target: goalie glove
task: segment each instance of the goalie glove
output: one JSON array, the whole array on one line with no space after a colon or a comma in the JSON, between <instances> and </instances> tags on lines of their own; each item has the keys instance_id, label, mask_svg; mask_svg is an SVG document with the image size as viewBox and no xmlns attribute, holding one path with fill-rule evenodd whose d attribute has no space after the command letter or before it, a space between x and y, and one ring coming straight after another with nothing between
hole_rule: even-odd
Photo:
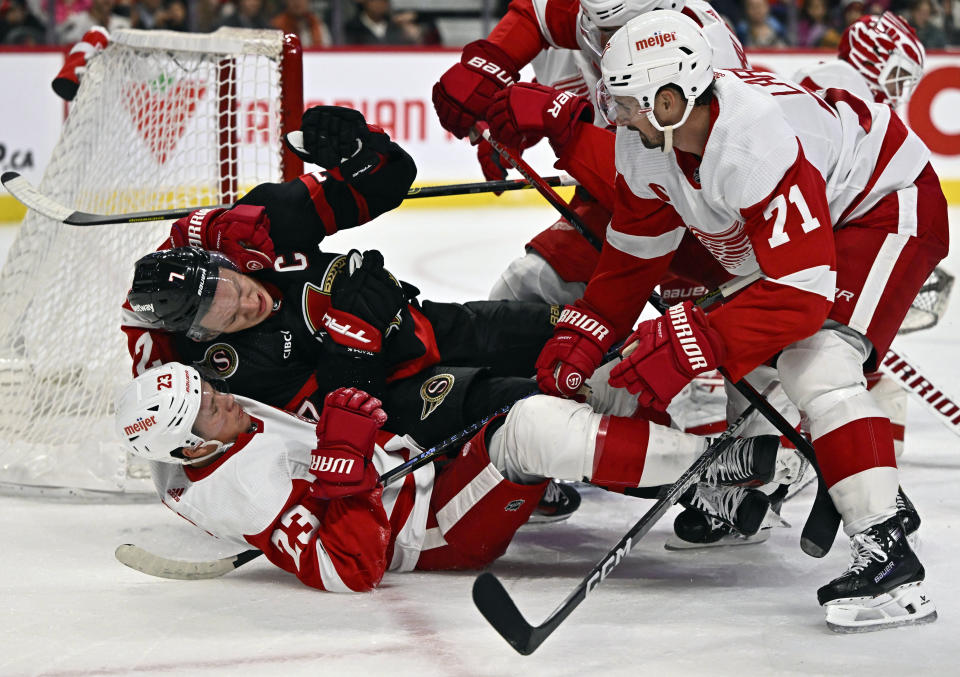
<instances>
[{"instance_id":1,"label":"goalie glove","mask_svg":"<svg viewBox=\"0 0 960 677\"><path fill-rule=\"evenodd\" d=\"M62 68L52 82L52 87L56 94L67 101L72 101L77 93L80 81L90 60L96 56L109 43L109 36L106 29L101 26L95 26L84 34L81 40L74 45L69 52Z\"/></svg>"},{"instance_id":2,"label":"goalie glove","mask_svg":"<svg viewBox=\"0 0 960 677\"><path fill-rule=\"evenodd\" d=\"M726 353L722 337L710 326L706 313L688 301L670 307L664 316L641 323L625 342L625 349L636 343L635 349L610 372L609 382L611 386L626 388L631 394L638 394L638 405L664 411L671 401L695 376L714 370L723 363Z\"/></svg>"},{"instance_id":3,"label":"goalie glove","mask_svg":"<svg viewBox=\"0 0 960 677\"><path fill-rule=\"evenodd\" d=\"M519 70L504 50L488 40L483 39L467 44L463 50L460 62L447 70L433 87L432 100L441 125L460 139L468 136L471 127L479 120L485 119L487 108L496 93L519 80Z\"/></svg>"},{"instance_id":4,"label":"goalie glove","mask_svg":"<svg viewBox=\"0 0 960 677\"><path fill-rule=\"evenodd\" d=\"M376 433L386 423L387 415L381 407L381 401L363 391L352 388L340 388L326 395L323 409L316 427L317 435L317 446L312 452L310 471L315 479L310 488L310 496L321 499L335 499L372 490L377 486L379 476L373 462Z\"/></svg>"},{"instance_id":5,"label":"goalie glove","mask_svg":"<svg viewBox=\"0 0 960 677\"><path fill-rule=\"evenodd\" d=\"M270 223L264 207L251 205L238 205L228 210L220 209L201 209L172 223L169 241L170 247L196 246L206 250L217 251L223 254L236 264L241 271L250 272L272 267L276 256L270 233Z\"/></svg>"}]
</instances>

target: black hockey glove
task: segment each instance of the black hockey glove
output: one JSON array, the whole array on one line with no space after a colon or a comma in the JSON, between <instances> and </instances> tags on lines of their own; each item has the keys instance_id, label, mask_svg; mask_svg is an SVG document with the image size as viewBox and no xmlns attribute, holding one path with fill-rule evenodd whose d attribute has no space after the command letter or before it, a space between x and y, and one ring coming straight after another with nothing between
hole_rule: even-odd
<instances>
[{"instance_id":1,"label":"black hockey glove","mask_svg":"<svg viewBox=\"0 0 960 677\"><path fill-rule=\"evenodd\" d=\"M334 106L316 106L309 109L303 114L300 131L302 136L300 144L295 132L286 137L288 147L304 161L313 163L330 170L340 165L342 161L355 155L362 146L361 140L370 133L362 113L349 108Z\"/></svg>"},{"instance_id":2,"label":"black hockey glove","mask_svg":"<svg viewBox=\"0 0 960 677\"><path fill-rule=\"evenodd\" d=\"M407 292L385 267L382 255L378 250L366 250L362 255L356 250L351 250L348 255L348 269L337 275L333 282L331 292L331 305L338 310L349 313L367 322L382 333L383 339L400 326L402 319L402 310L407 306Z\"/></svg>"}]
</instances>

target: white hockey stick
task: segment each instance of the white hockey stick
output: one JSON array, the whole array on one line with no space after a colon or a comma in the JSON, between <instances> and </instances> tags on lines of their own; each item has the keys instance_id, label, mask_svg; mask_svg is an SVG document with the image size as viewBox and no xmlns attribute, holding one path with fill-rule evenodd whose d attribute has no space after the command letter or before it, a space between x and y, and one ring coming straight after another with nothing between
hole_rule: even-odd
<instances>
[{"instance_id":1,"label":"white hockey stick","mask_svg":"<svg viewBox=\"0 0 960 677\"><path fill-rule=\"evenodd\" d=\"M879 366L879 371L893 379L928 410L947 428L960 437L960 405L942 389L931 382L900 349L890 348Z\"/></svg>"},{"instance_id":2,"label":"white hockey stick","mask_svg":"<svg viewBox=\"0 0 960 677\"><path fill-rule=\"evenodd\" d=\"M200 580L216 578L230 572L261 554L259 550L248 550L222 559L203 561L188 561L164 558L131 544L121 544L115 550L115 558L126 566L146 574L158 577L180 580Z\"/></svg>"}]
</instances>

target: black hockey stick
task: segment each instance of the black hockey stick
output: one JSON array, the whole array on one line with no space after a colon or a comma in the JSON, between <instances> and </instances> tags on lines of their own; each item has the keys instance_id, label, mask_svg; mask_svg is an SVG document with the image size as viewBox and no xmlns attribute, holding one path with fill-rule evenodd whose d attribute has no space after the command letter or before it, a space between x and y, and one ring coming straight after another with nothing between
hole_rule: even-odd
<instances>
[{"instance_id":1,"label":"black hockey stick","mask_svg":"<svg viewBox=\"0 0 960 677\"><path fill-rule=\"evenodd\" d=\"M801 533L801 549L810 556L820 558L825 556L831 548L841 521L841 517L830 497L818 465L812 444L801 434L746 380L733 381L722 367L719 371L728 382L802 454L816 471L818 482L817 493ZM666 312L668 305L654 292L648 301L662 313ZM721 294L726 290L720 288Z\"/></svg>"},{"instance_id":2,"label":"black hockey stick","mask_svg":"<svg viewBox=\"0 0 960 677\"><path fill-rule=\"evenodd\" d=\"M231 204L210 205L110 215L85 212L72 209L43 193L16 171L3 172L0 182L16 199L29 208L53 220L76 226L113 225L168 220L181 218L200 208L230 208ZM514 180L490 181L432 186L414 186L409 189L405 199L450 196L525 189L533 186L523 178ZM540 179L550 186L564 186L577 185L576 181L567 175L560 175Z\"/></svg>"},{"instance_id":3,"label":"black hockey stick","mask_svg":"<svg viewBox=\"0 0 960 677\"><path fill-rule=\"evenodd\" d=\"M517 170L592 246L598 250L602 250L602 242L594 235L560 195L527 163L520 157L516 156L507 148L492 138L488 129L481 131L475 126L471 131L471 141L475 143L481 137L488 142L497 154Z\"/></svg>"},{"instance_id":4,"label":"black hockey stick","mask_svg":"<svg viewBox=\"0 0 960 677\"><path fill-rule=\"evenodd\" d=\"M498 578L488 571L475 578L472 593L473 600L479 611L500 635L521 655L530 655L550 636L569 615L620 563L636 544L685 492L702 477L704 471L733 443L738 432L754 408L751 404L704 452L680 477L661 494L655 503L541 624L533 626L528 623Z\"/></svg>"}]
</instances>

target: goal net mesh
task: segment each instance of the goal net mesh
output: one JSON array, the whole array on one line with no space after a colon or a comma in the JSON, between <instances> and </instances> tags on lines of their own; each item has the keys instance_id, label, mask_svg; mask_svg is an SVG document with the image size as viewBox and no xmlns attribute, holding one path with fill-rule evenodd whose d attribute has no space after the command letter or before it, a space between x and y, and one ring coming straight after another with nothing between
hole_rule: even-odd
<instances>
[{"instance_id":1,"label":"goal net mesh","mask_svg":"<svg viewBox=\"0 0 960 677\"><path fill-rule=\"evenodd\" d=\"M40 185L41 192L76 210L108 214L233 202L256 183L284 179L281 135L286 105L303 107L299 62L288 78L284 65L300 57L297 46L292 57L282 32L223 28L212 34L197 35L158 31L115 31L106 50L91 60ZM88 227L66 226L29 211L0 273L0 490L94 498L152 492L147 464L127 455L112 430L114 391L131 378L131 362L120 327L120 310L137 259L160 245L171 221Z\"/></svg>"}]
</instances>

